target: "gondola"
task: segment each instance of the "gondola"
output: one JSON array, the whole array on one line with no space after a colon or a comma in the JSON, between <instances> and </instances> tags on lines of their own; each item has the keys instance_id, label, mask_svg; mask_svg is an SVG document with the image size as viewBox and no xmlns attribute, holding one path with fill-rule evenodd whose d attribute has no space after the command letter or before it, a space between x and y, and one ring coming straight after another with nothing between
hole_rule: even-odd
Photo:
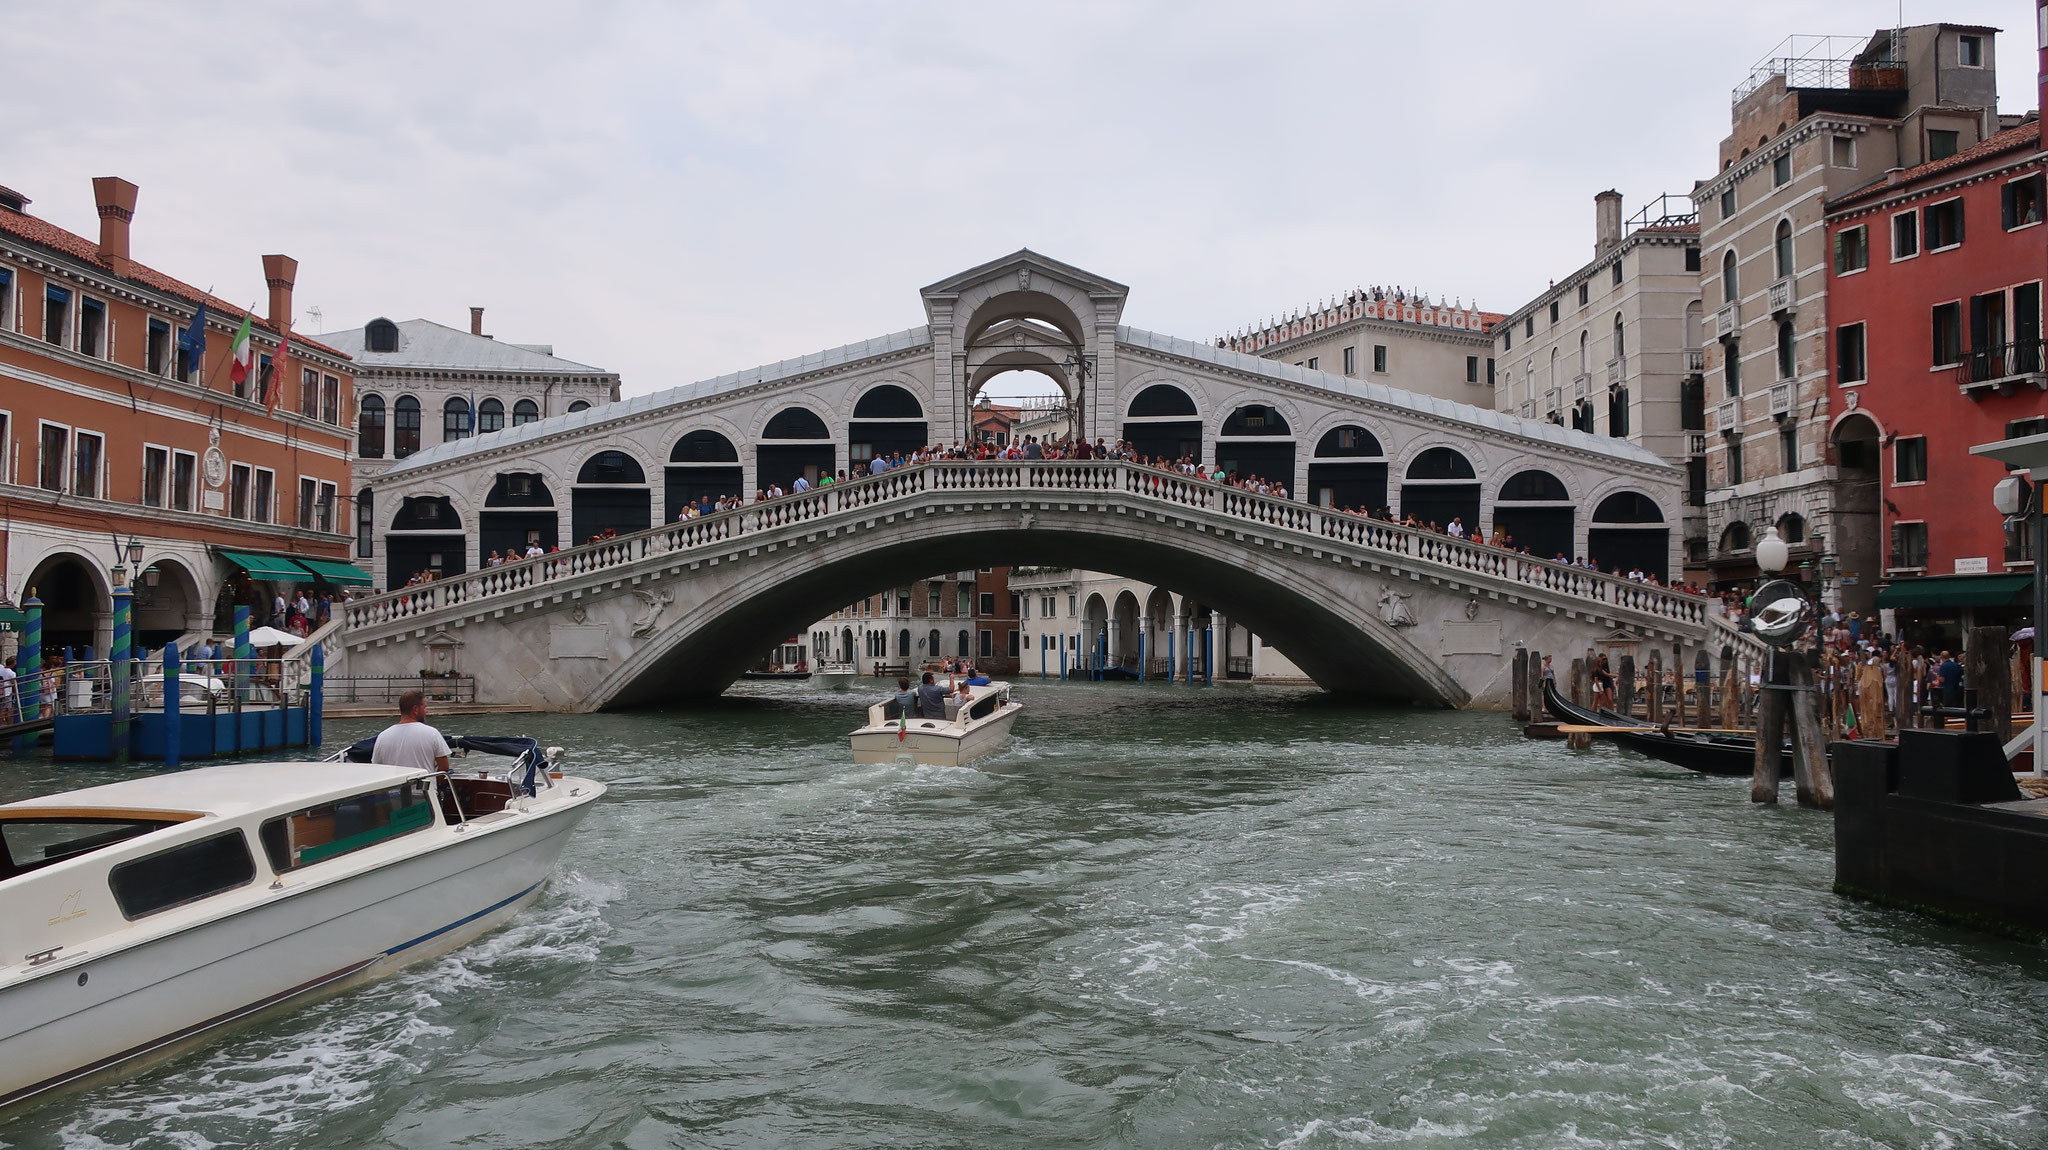
<instances>
[{"instance_id":1,"label":"gondola","mask_svg":"<svg viewBox=\"0 0 2048 1150\"><path fill-rule=\"evenodd\" d=\"M1640 719L1611 712L1581 707L1560 696L1554 680L1546 679L1542 683L1545 709L1567 723L1619 729L1598 732L1599 736L1657 759L1707 774L1744 777L1753 775L1756 751L1755 736L1735 733L1709 733L1652 725ZM1791 777L1792 770L1790 753L1780 752L1780 777Z\"/></svg>"},{"instance_id":2,"label":"gondola","mask_svg":"<svg viewBox=\"0 0 2048 1150\"><path fill-rule=\"evenodd\" d=\"M741 673L742 680L807 680L812 676L810 671L778 671L748 670Z\"/></svg>"}]
</instances>

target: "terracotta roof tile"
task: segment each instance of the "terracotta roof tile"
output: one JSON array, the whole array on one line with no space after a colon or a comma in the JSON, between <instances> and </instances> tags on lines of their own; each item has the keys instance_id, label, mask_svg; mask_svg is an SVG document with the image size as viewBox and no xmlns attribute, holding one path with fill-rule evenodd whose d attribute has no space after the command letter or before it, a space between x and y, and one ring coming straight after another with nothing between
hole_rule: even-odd
<instances>
[{"instance_id":1,"label":"terracotta roof tile","mask_svg":"<svg viewBox=\"0 0 2048 1150\"><path fill-rule=\"evenodd\" d=\"M0 207L0 232L37 244L96 267L111 278L124 279L195 305L204 303L209 310L237 322L246 314L254 327L276 336L276 330L264 317L134 261L130 259L125 273L116 274L101 253L98 243L30 215ZM344 359L349 358L337 349L294 333L292 338L295 343Z\"/></svg>"},{"instance_id":2,"label":"terracotta roof tile","mask_svg":"<svg viewBox=\"0 0 2048 1150\"><path fill-rule=\"evenodd\" d=\"M1894 176L1844 194L1830 202L1830 207L1876 198L1947 172L1967 167L1976 162L2000 155L2039 146L2041 141L2041 127L2038 119L1994 135L1978 144L1940 160L1927 162L1898 172Z\"/></svg>"}]
</instances>

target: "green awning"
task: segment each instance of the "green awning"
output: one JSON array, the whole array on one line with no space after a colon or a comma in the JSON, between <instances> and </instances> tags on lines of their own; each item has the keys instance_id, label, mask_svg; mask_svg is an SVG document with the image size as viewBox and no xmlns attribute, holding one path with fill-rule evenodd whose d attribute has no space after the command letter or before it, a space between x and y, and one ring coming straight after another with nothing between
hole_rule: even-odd
<instances>
[{"instance_id":1,"label":"green awning","mask_svg":"<svg viewBox=\"0 0 2048 1150\"><path fill-rule=\"evenodd\" d=\"M256 579L299 582L313 579L313 573L293 560L285 557L220 549L217 553L221 558L235 565Z\"/></svg>"},{"instance_id":2,"label":"green awning","mask_svg":"<svg viewBox=\"0 0 2048 1150\"><path fill-rule=\"evenodd\" d=\"M308 569L316 576L328 583L339 586L370 586L373 581L369 574L360 568L345 562L308 557L298 557L293 561Z\"/></svg>"},{"instance_id":3,"label":"green awning","mask_svg":"<svg viewBox=\"0 0 2048 1150\"><path fill-rule=\"evenodd\" d=\"M2033 577L2027 574L1989 574L1985 575L1936 576L1900 580L1880 590L1875 603L1880 608L1909 608L1987 606L2025 606L2029 601Z\"/></svg>"}]
</instances>

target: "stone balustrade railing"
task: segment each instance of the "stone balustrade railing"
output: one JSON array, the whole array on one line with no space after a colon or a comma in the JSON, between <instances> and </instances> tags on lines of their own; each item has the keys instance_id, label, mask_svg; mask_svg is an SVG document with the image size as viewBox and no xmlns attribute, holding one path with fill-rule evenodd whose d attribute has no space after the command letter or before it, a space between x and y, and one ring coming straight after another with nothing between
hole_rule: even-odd
<instances>
[{"instance_id":1,"label":"stone balustrade railing","mask_svg":"<svg viewBox=\"0 0 2048 1150\"><path fill-rule=\"evenodd\" d=\"M963 497L1040 498L1068 493L1088 497L1114 493L1191 509L1257 527L1399 557L1453 571L1697 627L1706 626L1709 602L1701 597L1349 513L1258 494L1156 468L1115 461L946 461L912 466L553 553L353 600L341 606L341 620L347 631L424 618L437 613L637 564L649 558L715 552L747 537L864 512L922 494L959 492Z\"/></svg>"}]
</instances>

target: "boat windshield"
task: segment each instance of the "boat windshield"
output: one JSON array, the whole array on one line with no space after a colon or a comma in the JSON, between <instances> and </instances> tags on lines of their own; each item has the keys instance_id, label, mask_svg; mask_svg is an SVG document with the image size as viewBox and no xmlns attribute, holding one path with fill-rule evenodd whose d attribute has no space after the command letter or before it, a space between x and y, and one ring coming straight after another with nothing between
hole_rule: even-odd
<instances>
[{"instance_id":1,"label":"boat windshield","mask_svg":"<svg viewBox=\"0 0 2048 1150\"><path fill-rule=\"evenodd\" d=\"M108 816L32 816L0 818L0 840L5 846L0 877L10 877L104 848L165 827L177 825L176 821Z\"/></svg>"}]
</instances>

